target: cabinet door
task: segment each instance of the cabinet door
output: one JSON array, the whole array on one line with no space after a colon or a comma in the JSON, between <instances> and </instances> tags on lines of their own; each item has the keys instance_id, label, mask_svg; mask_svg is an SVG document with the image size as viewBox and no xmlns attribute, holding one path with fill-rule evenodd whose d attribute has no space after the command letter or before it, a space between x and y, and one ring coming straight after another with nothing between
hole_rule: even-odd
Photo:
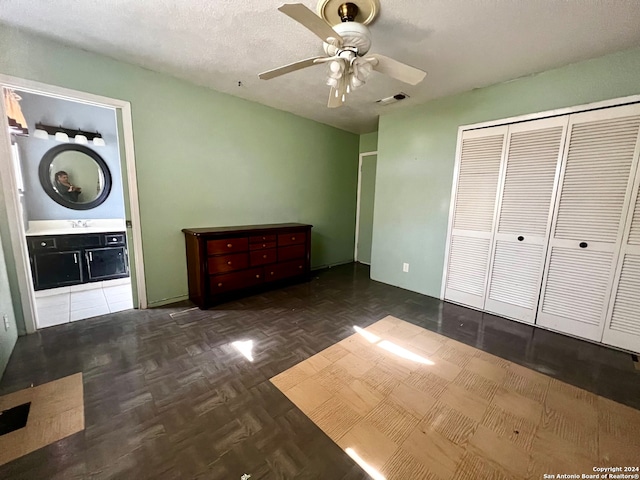
<instances>
[{"instance_id":1,"label":"cabinet door","mask_svg":"<svg viewBox=\"0 0 640 480\"><path fill-rule=\"evenodd\" d=\"M637 170L634 197L631 204L633 208L629 209L628 218L621 250L609 307L606 326L603 336L603 342L612 345L640 353L640 170Z\"/></svg>"},{"instance_id":2,"label":"cabinet door","mask_svg":"<svg viewBox=\"0 0 640 480\"><path fill-rule=\"evenodd\" d=\"M453 207L453 218L447 256L444 299L477 308L483 308L494 221L499 180L503 153L507 130L507 126L502 126L463 132L458 157L458 166Z\"/></svg>"},{"instance_id":3,"label":"cabinet door","mask_svg":"<svg viewBox=\"0 0 640 480\"><path fill-rule=\"evenodd\" d=\"M484 310L529 323L534 323L539 297L549 232L553 211L553 201L561 164L562 154L568 121L567 116L521 123L509 126L506 155L498 209L497 229L493 239L492 258Z\"/></svg>"},{"instance_id":4,"label":"cabinet door","mask_svg":"<svg viewBox=\"0 0 640 480\"><path fill-rule=\"evenodd\" d=\"M85 256L87 264L89 279L90 281L126 277L128 276L128 267L125 247L108 247L104 248L86 249Z\"/></svg>"},{"instance_id":5,"label":"cabinet door","mask_svg":"<svg viewBox=\"0 0 640 480\"><path fill-rule=\"evenodd\" d=\"M80 257L80 251L67 251L61 252L37 253L33 255L33 270L36 290L55 287L82 283L83 279Z\"/></svg>"},{"instance_id":6,"label":"cabinet door","mask_svg":"<svg viewBox=\"0 0 640 480\"><path fill-rule=\"evenodd\" d=\"M633 105L570 115L569 134L561 176L561 182L546 265L537 323L546 327L592 340L601 340L620 245L633 184L633 173L637 159L636 151L640 126L640 106Z\"/></svg>"}]
</instances>

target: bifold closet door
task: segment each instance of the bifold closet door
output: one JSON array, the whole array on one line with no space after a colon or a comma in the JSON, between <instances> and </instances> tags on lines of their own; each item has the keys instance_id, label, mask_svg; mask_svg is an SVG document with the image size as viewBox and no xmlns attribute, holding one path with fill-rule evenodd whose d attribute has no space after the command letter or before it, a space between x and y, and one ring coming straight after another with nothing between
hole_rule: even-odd
<instances>
[{"instance_id":1,"label":"bifold closet door","mask_svg":"<svg viewBox=\"0 0 640 480\"><path fill-rule=\"evenodd\" d=\"M569 121L569 131L549 247L539 309L536 322L542 326L596 341L601 340L616 267L616 263L633 186L640 121L640 105L633 105L571 115Z\"/></svg>"},{"instance_id":2,"label":"bifold closet door","mask_svg":"<svg viewBox=\"0 0 640 480\"><path fill-rule=\"evenodd\" d=\"M539 297L549 233L553 210L553 203L562 156L568 121L568 116L564 116L516 124L509 126L502 185L499 196L497 227L493 240L492 256L487 293L484 309L489 312L530 323L534 322Z\"/></svg>"},{"instance_id":3,"label":"bifold closet door","mask_svg":"<svg viewBox=\"0 0 640 480\"><path fill-rule=\"evenodd\" d=\"M634 191L634 196L631 203L632 207L629 211L615 278L603 339L604 343L634 351L640 353L640 165L637 170Z\"/></svg>"},{"instance_id":4,"label":"bifold closet door","mask_svg":"<svg viewBox=\"0 0 640 480\"><path fill-rule=\"evenodd\" d=\"M485 291L495 214L497 194L507 130L507 125L463 132L459 149L458 167L456 181L454 185L455 193L452 230L448 248L444 299L481 309L484 305Z\"/></svg>"}]
</instances>

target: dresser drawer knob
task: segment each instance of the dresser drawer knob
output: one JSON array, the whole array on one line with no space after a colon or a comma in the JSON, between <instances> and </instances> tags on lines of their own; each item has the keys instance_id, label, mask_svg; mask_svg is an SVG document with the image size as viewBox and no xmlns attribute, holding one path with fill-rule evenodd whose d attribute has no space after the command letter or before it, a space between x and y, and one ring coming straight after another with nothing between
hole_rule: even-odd
<instances>
[{"instance_id":1,"label":"dresser drawer knob","mask_svg":"<svg viewBox=\"0 0 640 480\"><path fill-rule=\"evenodd\" d=\"M266 260L267 256L266 254L262 256L264 257L262 258L265 258Z\"/></svg>"},{"instance_id":2,"label":"dresser drawer knob","mask_svg":"<svg viewBox=\"0 0 640 480\"><path fill-rule=\"evenodd\" d=\"M218 283L217 285L218 287L222 287L223 283Z\"/></svg>"},{"instance_id":3,"label":"dresser drawer knob","mask_svg":"<svg viewBox=\"0 0 640 480\"><path fill-rule=\"evenodd\" d=\"M260 275L258 274L257 273L256 278L260 278Z\"/></svg>"},{"instance_id":4,"label":"dresser drawer knob","mask_svg":"<svg viewBox=\"0 0 640 480\"><path fill-rule=\"evenodd\" d=\"M266 244L262 244L262 247L265 248L266 246Z\"/></svg>"},{"instance_id":5,"label":"dresser drawer knob","mask_svg":"<svg viewBox=\"0 0 640 480\"><path fill-rule=\"evenodd\" d=\"M304 267L301 265L300 264L298 268L301 269Z\"/></svg>"},{"instance_id":6,"label":"dresser drawer knob","mask_svg":"<svg viewBox=\"0 0 640 480\"><path fill-rule=\"evenodd\" d=\"M292 235L291 240L295 240L296 238L297 237L293 236Z\"/></svg>"},{"instance_id":7,"label":"dresser drawer knob","mask_svg":"<svg viewBox=\"0 0 640 480\"><path fill-rule=\"evenodd\" d=\"M273 270L271 273L270 271L270 275L274 275L274 274Z\"/></svg>"},{"instance_id":8,"label":"dresser drawer knob","mask_svg":"<svg viewBox=\"0 0 640 480\"><path fill-rule=\"evenodd\" d=\"M228 243L227 246L228 248L232 248L233 245L230 243Z\"/></svg>"},{"instance_id":9,"label":"dresser drawer knob","mask_svg":"<svg viewBox=\"0 0 640 480\"><path fill-rule=\"evenodd\" d=\"M232 264L232 261L228 261L227 264L230 265Z\"/></svg>"}]
</instances>

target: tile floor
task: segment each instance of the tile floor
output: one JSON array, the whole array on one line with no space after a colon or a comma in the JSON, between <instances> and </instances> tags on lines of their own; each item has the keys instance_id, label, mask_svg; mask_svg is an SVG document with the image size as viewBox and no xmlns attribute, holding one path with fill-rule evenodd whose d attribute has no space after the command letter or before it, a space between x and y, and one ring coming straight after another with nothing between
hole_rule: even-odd
<instances>
[{"instance_id":1,"label":"tile floor","mask_svg":"<svg viewBox=\"0 0 640 480\"><path fill-rule=\"evenodd\" d=\"M390 315L488 354L625 405L640 410L640 375L629 354L469 309L370 280L367 266L351 264L315 272L311 281L228 302L202 312L187 302L148 310L129 310L53 327L19 339L0 383L0 396L82 371L86 429L0 466L0 479L23 480L181 479L239 480L243 474L251 474L250 480L294 479L299 480L358 480L371 478L332 440L269 380L273 377L354 334L353 325L368 326ZM625 426L603 418L622 440ZM471 458L468 476L485 467ZM419 390L426 381L415 376L408 387ZM358 403L356 392L352 396L352 409L366 408ZM450 388L455 392L468 386L454 383ZM416 401L417 416L426 407ZM382 377L378 388L387 389ZM482 405L482 396L472 397ZM396 464L408 461L400 456ZM455 365L454 356L446 360Z\"/></svg>"},{"instance_id":2,"label":"tile floor","mask_svg":"<svg viewBox=\"0 0 640 480\"><path fill-rule=\"evenodd\" d=\"M133 308L133 302L130 277L119 279L101 281L37 291L35 293L38 322L40 328L48 327L90 318L110 313L114 313Z\"/></svg>"},{"instance_id":3,"label":"tile floor","mask_svg":"<svg viewBox=\"0 0 640 480\"><path fill-rule=\"evenodd\" d=\"M404 321L388 316L345 339L272 378L271 382L348 454L376 479L398 480L411 479L540 479L545 473L594 474L593 467L640 466L640 411L609 400Z\"/></svg>"}]
</instances>

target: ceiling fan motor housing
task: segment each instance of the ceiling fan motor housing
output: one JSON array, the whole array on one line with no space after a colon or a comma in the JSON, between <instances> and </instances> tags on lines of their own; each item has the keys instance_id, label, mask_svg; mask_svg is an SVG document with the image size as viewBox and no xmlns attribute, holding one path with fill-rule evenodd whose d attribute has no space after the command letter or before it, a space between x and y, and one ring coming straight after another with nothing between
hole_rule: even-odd
<instances>
[{"instance_id":1,"label":"ceiling fan motor housing","mask_svg":"<svg viewBox=\"0 0 640 480\"><path fill-rule=\"evenodd\" d=\"M357 49L357 56L363 56L367 54L371 46L371 35L369 29L364 25L358 22L348 21L336 25L332 28L342 37L344 41L341 49ZM325 42L323 45L325 53L330 56L334 56L339 52L339 48Z\"/></svg>"}]
</instances>

